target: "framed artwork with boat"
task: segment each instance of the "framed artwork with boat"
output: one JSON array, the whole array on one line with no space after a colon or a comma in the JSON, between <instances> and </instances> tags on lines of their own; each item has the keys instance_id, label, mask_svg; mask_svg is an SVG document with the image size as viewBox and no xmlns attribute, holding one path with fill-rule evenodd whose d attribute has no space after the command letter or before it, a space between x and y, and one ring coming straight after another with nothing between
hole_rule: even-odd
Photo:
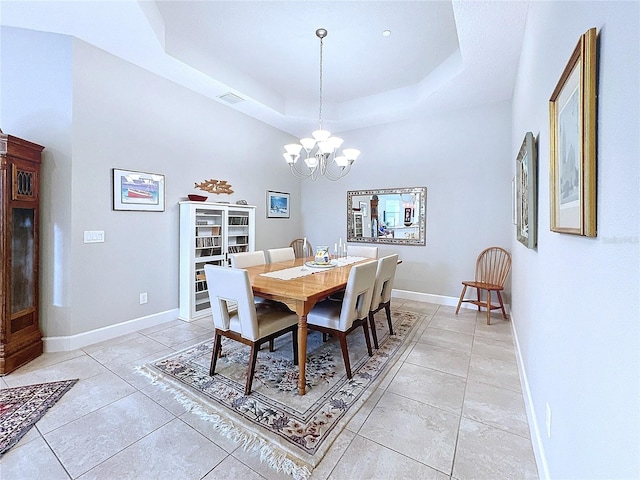
<instances>
[{"instance_id":1,"label":"framed artwork with boat","mask_svg":"<svg viewBox=\"0 0 640 480\"><path fill-rule=\"evenodd\" d=\"M165 175L150 173L119 169L113 168L112 173L113 201L113 210L136 211L165 211Z\"/></svg>"}]
</instances>

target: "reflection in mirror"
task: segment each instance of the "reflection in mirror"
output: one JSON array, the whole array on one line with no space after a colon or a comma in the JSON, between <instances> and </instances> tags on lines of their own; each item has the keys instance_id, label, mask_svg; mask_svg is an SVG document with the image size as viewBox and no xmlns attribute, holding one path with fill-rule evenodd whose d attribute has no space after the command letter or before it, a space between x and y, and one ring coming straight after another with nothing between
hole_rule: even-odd
<instances>
[{"instance_id":1,"label":"reflection in mirror","mask_svg":"<svg viewBox=\"0 0 640 480\"><path fill-rule=\"evenodd\" d=\"M426 215L426 187L384 189L347 191L347 241L352 242L400 244L411 245L425 245Z\"/></svg>"}]
</instances>

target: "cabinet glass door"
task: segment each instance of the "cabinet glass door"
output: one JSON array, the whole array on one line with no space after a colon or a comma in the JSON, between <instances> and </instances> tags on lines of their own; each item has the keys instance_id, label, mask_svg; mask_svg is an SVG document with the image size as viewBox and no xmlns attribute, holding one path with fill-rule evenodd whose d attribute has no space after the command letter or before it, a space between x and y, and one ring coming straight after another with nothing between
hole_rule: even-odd
<instances>
[{"instance_id":1,"label":"cabinet glass door","mask_svg":"<svg viewBox=\"0 0 640 480\"><path fill-rule=\"evenodd\" d=\"M34 209L13 208L12 213L12 239L11 262L11 315L35 308L35 278L34 274L35 250Z\"/></svg>"},{"instance_id":2,"label":"cabinet glass door","mask_svg":"<svg viewBox=\"0 0 640 480\"><path fill-rule=\"evenodd\" d=\"M240 253L249 251L249 212L244 210L234 211L236 210L229 210L228 219L228 254Z\"/></svg>"}]
</instances>

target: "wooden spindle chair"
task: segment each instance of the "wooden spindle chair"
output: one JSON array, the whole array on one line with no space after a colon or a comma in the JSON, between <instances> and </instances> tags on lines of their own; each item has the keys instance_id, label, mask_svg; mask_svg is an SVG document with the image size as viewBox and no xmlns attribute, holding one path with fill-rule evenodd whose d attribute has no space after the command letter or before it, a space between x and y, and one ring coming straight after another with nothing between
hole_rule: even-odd
<instances>
[{"instance_id":1,"label":"wooden spindle chair","mask_svg":"<svg viewBox=\"0 0 640 480\"><path fill-rule=\"evenodd\" d=\"M463 302L468 302L477 305L479 312L481 307L487 308L487 325L490 325L491 310L496 309L502 309L503 319L507 319L501 293L504 288L504 283L511 267L511 256L505 249L498 247L489 247L481 252L477 258L475 272L475 277L473 281L462 281L463 287L455 313L458 314L460 307ZM476 288L477 299L464 299L467 287ZM491 292L496 291L499 305L491 304ZM482 301L481 294L482 290L486 291L486 299Z\"/></svg>"}]
</instances>

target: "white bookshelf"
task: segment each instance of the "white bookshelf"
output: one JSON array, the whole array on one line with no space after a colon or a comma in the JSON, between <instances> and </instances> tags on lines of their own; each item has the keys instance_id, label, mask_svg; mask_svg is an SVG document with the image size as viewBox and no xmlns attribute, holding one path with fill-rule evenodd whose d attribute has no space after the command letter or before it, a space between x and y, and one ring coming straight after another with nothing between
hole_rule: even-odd
<instances>
[{"instance_id":1,"label":"white bookshelf","mask_svg":"<svg viewBox=\"0 0 640 480\"><path fill-rule=\"evenodd\" d=\"M255 206L216 203L210 202L188 202L180 202L180 294L179 317L184 320L191 321L211 314L207 285L204 272L204 264L210 264L225 266L230 266L229 253L253 251L255 247Z\"/></svg>"},{"instance_id":2,"label":"white bookshelf","mask_svg":"<svg viewBox=\"0 0 640 480\"><path fill-rule=\"evenodd\" d=\"M354 212L353 215L354 236L357 237L362 237L363 235L363 214L359 212Z\"/></svg>"}]
</instances>

